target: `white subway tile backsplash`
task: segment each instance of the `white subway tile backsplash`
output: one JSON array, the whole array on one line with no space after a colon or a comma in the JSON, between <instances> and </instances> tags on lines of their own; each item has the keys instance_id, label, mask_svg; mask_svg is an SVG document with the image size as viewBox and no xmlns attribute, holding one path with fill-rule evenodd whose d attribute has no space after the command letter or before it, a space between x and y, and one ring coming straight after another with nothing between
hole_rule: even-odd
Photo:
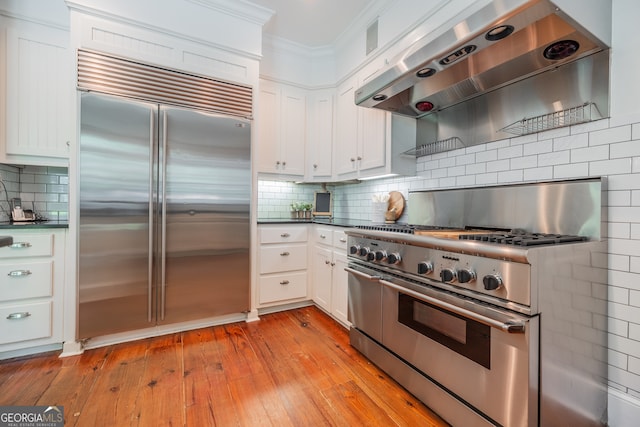
<instances>
[{"instance_id":1,"label":"white subway tile backsplash","mask_svg":"<svg viewBox=\"0 0 640 427\"><path fill-rule=\"evenodd\" d=\"M630 231L631 227L629 223L619 223L610 222L608 225L608 230L607 230L609 238L629 239L631 236Z\"/></svg>"},{"instance_id":2,"label":"white subway tile backsplash","mask_svg":"<svg viewBox=\"0 0 640 427\"><path fill-rule=\"evenodd\" d=\"M553 139L547 139L543 140L526 144L523 147L523 155L526 156L536 154L552 152L553 150Z\"/></svg>"},{"instance_id":3,"label":"white subway tile backsplash","mask_svg":"<svg viewBox=\"0 0 640 427\"><path fill-rule=\"evenodd\" d=\"M497 160L497 150L488 150L480 152L479 152L475 154L476 158L476 162L480 163L485 162L493 161Z\"/></svg>"},{"instance_id":4,"label":"white subway tile backsplash","mask_svg":"<svg viewBox=\"0 0 640 427\"><path fill-rule=\"evenodd\" d=\"M505 160L500 160L488 162L486 164L486 168L487 172L495 172L506 171L510 169L510 163L508 159L503 159Z\"/></svg>"},{"instance_id":5,"label":"white subway tile backsplash","mask_svg":"<svg viewBox=\"0 0 640 427\"><path fill-rule=\"evenodd\" d=\"M564 127L560 128L552 129L542 132L538 133L538 138L541 139L557 138L567 136L571 134L571 132L570 127Z\"/></svg>"},{"instance_id":6,"label":"white subway tile backsplash","mask_svg":"<svg viewBox=\"0 0 640 427\"><path fill-rule=\"evenodd\" d=\"M456 157L456 165L465 165L474 164L476 160L476 158L475 154L466 154Z\"/></svg>"},{"instance_id":7,"label":"white subway tile backsplash","mask_svg":"<svg viewBox=\"0 0 640 427\"><path fill-rule=\"evenodd\" d=\"M475 186L476 185L476 181L475 176L471 175L464 175L460 176L456 176L456 186L463 187Z\"/></svg>"},{"instance_id":8,"label":"white subway tile backsplash","mask_svg":"<svg viewBox=\"0 0 640 427\"><path fill-rule=\"evenodd\" d=\"M465 175L466 171L466 169L464 165L462 166L451 167L447 169L447 176L451 177L462 176L460 175Z\"/></svg>"},{"instance_id":9,"label":"white subway tile backsplash","mask_svg":"<svg viewBox=\"0 0 640 427\"><path fill-rule=\"evenodd\" d=\"M533 156L518 157L510 159L510 169L524 169L537 167L538 159L537 155L531 155Z\"/></svg>"},{"instance_id":10,"label":"white subway tile backsplash","mask_svg":"<svg viewBox=\"0 0 640 427\"><path fill-rule=\"evenodd\" d=\"M640 256L636 257L635 256L630 258L630 260L629 271L633 273L640 273Z\"/></svg>"},{"instance_id":11,"label":"white subway tile backsplash","mask_svg":"<svg viewBox=\"0 0 640 427\"><path fill-rule=\"evenodd\" d=\"M621 191L617 191L613 190L614 191L608 191L608 198L607 202L608 206L631 206L631 192L626 190Z\"/></svg>"},{"instance_id":12,"label":"white subway tile backsplash","mask_svg":"<svg viewBox=\"0 0 640 427\"><path fill-rule=\"evenodd\" d=\"M498 159L508 159L516 157L521 157L523 154L523 148L520 144L516 146L511 146L498 149Z\"/></svg>"},{"instance_id":13,"label":"white subway tile backsplash","mask_svg":"<svg viewBox=\"0 0 640 427\"><path fill-rule=\"evenodd\" d=\"M554 179L562 179L577 178L581 177L588 176L589 172L589 163L581 163L577 164L560 165L554 166L554 171L553 173Z\"/></svg>"},{"instance_id":14,"label":"white subway tile backsplash","mask_svg":"<svg viewBox=\"0 0 640 427\"><path fill-rule=\"evenodd\" d=\"M629 305L629 296L630 290L625 288L617 287L613 286L609 286L608 295L609 301L615 303Z\"/></svg>"},{"instance_id":15,"label":"white subway tile backsplash","mask_svg":"<svg viewBox=\"0 0 640 427\"><path fill-rule=\"evenodd\" d=\"M609 146L605 145L600 146L581 148L572 148L570 151L570 158L572 163L576 163L588 161L609 160Z\"/></svg>"},{"instance_id":16,"label":"white subway tile backsplash","mask_svg":"<svg viewBox=\"0 0 640 427\"><path fill-rule=\"evenodd\" d=\"M525 182L530 181L540 181L551 180L553 177L553 167L548 166L546 167L542 167L526 169L523 172L523 178Z\"/></svg>"},{"instance_id":17,"label":"white subway tile backsplash","mask_svg":"<svg viewBox=\"0 0 640 427\"><path fill-rule=\"evenodd\" d=\"M620 159L599 161L594 161L590 162L589 167L589 171L592 176L601 176L621 174L627 174L631 173L631 160L627 158Z\"/></svg>"},{"instance_id":18,"label":"white subway tile backsplash","mask_svg":"<svg viewBox=\"0 0 640 427\"><path fill-rule=\"evenodd\" d=\"M616 222L637 222L640 218L640 206L609 206L609 221Z\"/></svg>"},{"instance_id":19,"label":"white subway tile backsplash","mask_svg":"<svg viewBox=\"0 0 640 427\"><path fill-rule=\"evenodd\" d=\"M608 268L612 270L629 271L630 263L630 257L625 255L621 255L609 254L608 258Z\"/></svg>"},{"instance_id":20,"label":"white subway tile backsplash","mask_svg":"<svg viewBox=\"0 0 640 427\"><path fill-rule=\"evenodd\" d=\"M510 139L510 144L514 146L517 145L530 145L531 143L535 143L539 139L537 134L533 134L518 136Z\"/></svg>"},{"instance_id":21,"label":"white subway tile backsplash","mask_svg":"<svg viewBox=\"0 0 640 427\"><path fill-rule=\"evenodd\" d=\"M570 150L565 150L563 151L547 153L543 153L538 155L538 166L551 166L570 163Z\"/></svg>"},{"instance_id":22,"label":"white subway tile backsplash","mask_svg":"<svg viewBox=\"0 0 640 427\"><path fill-rule=\"evenodd\" d=\"M610 144L618 142L627 141L631 140L631 125L626 125L624 126L614 127L591 132L589 134L589 144L590 146L606 144Z\"/></svg>"},{"instance_id":23,"label":"white subway tile backsplash","mask_svg":"<svg viewBox=\"0 0 640 427\"><path fill-rule=\"evenodd\" d=\"M498 176L497 172L492 172L494 173L490 173L480 174L476 176L476 184L479 185L494 185L498 183Z\"/></svg>"},{"instance_id":24,"label":"white subway tile backsplash","mask_svg":"<svg viewBox=\"0 0 640 427\"><path fill-rule=\"evenodd\" d=\"M476 163L472 164L466 165L465 170L465 174L468 175L474 175L481 174L486 172L486 164L484 163Z\"/></svg>"},{"instance_id":25,"label":"white subway tile backsplash","mask_svg":"<svg viewBox=\"0 0 640 427\"><path fill-rule=\"evenodd\" d=\"M589 134L585 133L581 134L569 135L562 137L560 137L553 139L553 151L560 151L570 149L584 148L589 146Z\"/></svg>"},{"instance_id":26,"label":"white subway tile backsplash","mask_svg":"<svg viewBox=\"0 0 640 427\"><path fill-rule=\"evenodd\" d=\"M616 158L627 157L640 156L640 140L632 140L613 144L609 145L610 149L610 158L614 159Z\"/></svg>"},{"instance_id":27,"label":"white subway tile backsplash","mask_svg":"<svg viewBox=\"0 0 640 427\"><path fill-rule=\"evenodd\" d=\"M513 171L504 171L498 173L498 183L518 183L523 181L523 170L515 170Z\"/></svg>"}]
</instances>

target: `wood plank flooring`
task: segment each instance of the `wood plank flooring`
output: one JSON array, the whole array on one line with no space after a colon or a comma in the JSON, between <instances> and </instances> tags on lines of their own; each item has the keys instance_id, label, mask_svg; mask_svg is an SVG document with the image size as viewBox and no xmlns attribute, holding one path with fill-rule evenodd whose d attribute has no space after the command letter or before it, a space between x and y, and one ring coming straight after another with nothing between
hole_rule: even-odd
<instances>
[{"instance_id":1,"label":"wood plank flooring","mask_svg":"<svg viewBox=\"0 0 640 427\"><path fill-rule=\"evenodd\" d=\"M0 362L0 405L64 405L65 426L279 426L447 426L441 419L349 345L347 330L314 306L300 309L265 315L257 322L232 324L178 333L90 350L79 356L60 359L56 353Z\"/></svg>"}]
</instances>

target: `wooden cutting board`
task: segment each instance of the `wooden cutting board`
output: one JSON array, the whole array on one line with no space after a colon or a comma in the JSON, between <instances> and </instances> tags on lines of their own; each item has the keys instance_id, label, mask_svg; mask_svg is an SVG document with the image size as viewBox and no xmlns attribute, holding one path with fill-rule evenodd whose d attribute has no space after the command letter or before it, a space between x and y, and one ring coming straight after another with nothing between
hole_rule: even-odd
<instances>
[{"instance_id":1,"label":"wooden cutting board","mask_svg":"<svg viewBox=\"0 0 640 427\"><path fill-rule=\"evenodd\" d=\"M404 197L402 193L397 191L391 191L389 194L389 198L387 207L387 211L385 214L385 218L386 222L391 223L395 222L402 214L404 210L405 206L405 201Z\"/></svg>"}]
</instances>

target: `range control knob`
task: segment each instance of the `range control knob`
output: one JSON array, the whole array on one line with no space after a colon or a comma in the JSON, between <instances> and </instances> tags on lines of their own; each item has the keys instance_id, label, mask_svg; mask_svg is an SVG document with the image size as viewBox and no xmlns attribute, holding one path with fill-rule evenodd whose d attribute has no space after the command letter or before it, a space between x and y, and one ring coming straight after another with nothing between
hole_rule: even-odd
<instances>
[{"instance_id":1,"label":"range control knob","mask_svg":"<svg viewBox=\"0 0 640 427\"><path fill-rule=\"evenodd\" d=\"M371 250L367 247L363 247L359 249L358 254L363 257L368 255L370 251Z\"/></svg>"},{"instance_id":2,"label":"range control knob","mask_svg":"<svg viewBox=\"0 0 640 427\"><path fill-rule=\"evenodd\" d=\"M368 261L375 261L373 260L377 257L376 256L374 252L369 252L368 254L367 252L366 259Z\"/></svg>"},{"instance_id":3,"label":"range control knob","mask_svg":"<svg viewBox=\"0 0 640 427\"><path fill-rule=\"evenodd\" d=\"M388 264L399 264L401 261L401 257L399 253L392 253L387 256L387 260Z\"/></svg>"},{"instance_id":4,"label":"range control knob","mask_svg":"<svg viewBox=\"0 0 640 427\"><path fill-rule=\"evenodd\" d=\"M380 250L375 252L375 260L378 261L382 261L387 258L387 254L386 251L382 250Z\"/></svg>"},{"instance_id":5,"label":"range control knob","mask_svg":"<svg viewBox=\"0 0 640 427\"><path fill-rule=\"evenodd\" d=\"M433 270L433 264L430 262L419 262L417 270L419 275L420 274L427 274L432 272Z\"/></svg>"},{"instance_id":6,"label":"range control knob","mask_svg":"<svg viewBox=\"0 0 640 427\"><path fill-rule=\"evenodd\" d=\"M453 269L447 268L443 268L440 273L440 277L443 282L453 282L457 277L456 271Z\"/></svg>"},{"instance_id":7,"label":"range control knob","mask_svg":"<svg viewBox=\"0 0 640 427\"><path fill-rule=\"evenodd\" d=\"M466 283L475 281L476 277L476 272L470 269L460 269L457 273L458 281L461 283Z\"/></svg>"},{"instance_id":8,"label":"range control knob","mask_svg":"<svg viewBox=\"0 0 640 427\"><path fill-rule=\"evenodd\" d=\"M484 276L483 281L484 288L487 290L495 290L499 288L499 287L503 285L503 281L501 277L497 274L491 274Z\"/></svg>"},{"instance_id":9,"label":"range control knob","mask_svg":"<svg viewBox=\"0 0 640 427\"><path fill-rule=\"evenodd\" d=\"M350 245L349 253L352 255L358 254L360 249L360 246L356 245L352 245L351 247Z\"/></svg>"}]
</instances>

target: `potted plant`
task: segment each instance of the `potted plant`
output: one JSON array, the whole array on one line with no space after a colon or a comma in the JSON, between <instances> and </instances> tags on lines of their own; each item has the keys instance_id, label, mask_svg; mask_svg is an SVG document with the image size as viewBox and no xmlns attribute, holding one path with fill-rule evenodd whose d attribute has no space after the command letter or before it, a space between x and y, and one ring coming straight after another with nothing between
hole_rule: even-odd
<instances>
[{"instance_id":1,"label":"potted plant","mask_svg":"<svg viewBox=\"0 0 640 427\"><path fill-rule=\"evenodd\" d=\"M291 211L290 211L292 220L293 219L295 219L299 218L300 214L300 212L299 203L294 202L290 204L290 207Z\"/></svg>"},{"instance_id":2,"label":"potted plant","mask_svg":"<svg viewBox=\"0 0 640 427\"><path fill-rule=\"evenodd\" d=\"M308 219L312 218L311 217L312 207L313 207L312 203L302 203L302 209L304 213L304 217Z\"/></svg>"}]
</instances>

